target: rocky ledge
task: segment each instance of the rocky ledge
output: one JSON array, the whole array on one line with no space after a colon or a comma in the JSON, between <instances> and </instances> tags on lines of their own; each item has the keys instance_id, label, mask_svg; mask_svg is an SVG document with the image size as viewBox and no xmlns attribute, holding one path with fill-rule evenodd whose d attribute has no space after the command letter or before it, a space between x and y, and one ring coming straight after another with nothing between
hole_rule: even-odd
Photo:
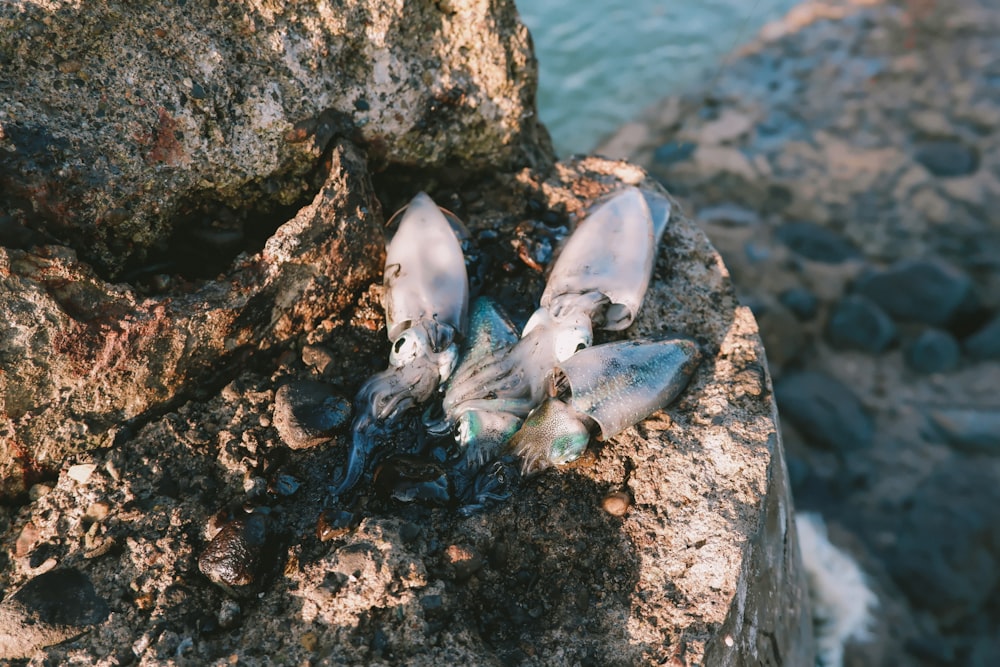
<instances>
[{"instance_id":1,"label":"rocky ledge","mask_svg":"<svg viewBox=\"0 0 1000 667\"><path fill-rule=\"evenodd\" d=\"M423 189L464 221L471 291L495 296L521 325L537 303L552 253L590 204L622 185L661 188L643 169L597 157L557 163L533 114L534 62L512 4L469 1L407 4L358 1L339 14L314 3L285 3L279 12L237 3L221 8L182 2L157 14L98 3L78 10L19 3L4 7L0 57L19 83L16 103L2 105L0 179L6 191L0 263L2 443L0 457L6 503L0 506L0 658L40 663L189 664L808 664L812 659L811 623L770 376L751 309L739 305L721 258L694 224L675 211L667 226L645 305L627 337L685 334L699 343L705 358L680 400L567 466L530 478L507 501L467 517L457 512L446 488L427 506L395 492L397 481L383 475L335 501L328 490L348 460L350 400L365 377L385 367L388 347L378 289L387 216Z\"/></svg>"},{"instance_id":2,"label":"rocky ledge","mask_svg":"<svg viewBox=\"0 0 1000 667\"><path fill-rule=\"evenodd\" d=\"M874 641L852 649L847 664L882 665L999 664L997 588L1000 581L1000 501L996 481L1000 472L1000 405L994 388L1000 384L1000 56L1000 8L984 0L864 1L803 3L727 65L709 91L668 99L598 149L643 164L679 197L722 253L742 299L757 315L775 382L797 507L821 511L834 526L834 535L863 561L882 600Z\"/></svg>"}]
</instances>

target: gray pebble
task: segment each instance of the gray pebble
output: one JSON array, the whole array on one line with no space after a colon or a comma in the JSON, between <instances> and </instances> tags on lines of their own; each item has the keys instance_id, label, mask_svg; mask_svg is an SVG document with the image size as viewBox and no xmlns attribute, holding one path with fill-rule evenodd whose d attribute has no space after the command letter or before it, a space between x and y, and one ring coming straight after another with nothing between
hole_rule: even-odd
<instances>
[{"instance_id":1,"label":"gray pebble","mask_svg":"<svg viewBox=\"0 0 1000 667\"><path fill-rule=\"evenodd\" d=\"M965 352L972 358L978 360L1000 358L1000 314L966 339L963 344Z\"/></svg>"},{"instance_id":2,"label":"gray pebble","mask_svg":"<svg viewBox=\"0 0 1000 667\"><path fill-rule=\"evenodd\" d=\"M731 227L757 226L761 221L760 214L750 209L733 203L724 203L718 205L706 207L698 211L697 219L702 223L715 224Z\"/></svg>"},{"instance_id":3,"label":"gray pebble","mask_svg":"<svg viewBox=\"0 0 1000 667\"><path fill-rule=\"evenodd\" d=\"M935 431L942 439L956 448L974 453L1000 454L1000 411L963 408L944 408L932 410L929 414L929 420Z\"/></svg>"},{"instance_id":4,"label":"gray pebble","mask_svg":"<svg viewBox=\"0 0 1000 667\"><path fill-rule=\"evenodd\" d=\"M947 332L935 329L927 329L919 334L905 349L904 356L907 365L913 370L919 373L929 374L952 371L956 368L960 360L960 348L958 342Z\"/></svg>"},{"instance_id":5,"label":"gray pebble","mask_svg":"<svg viewBox=\"0 0 1000 667\"><path fill-rule=\"evenodd\" d=\"M923 165L933 175L942 178L965 176L975 172L978 168L979 160L978 155L975 150L957 141L933 141L920 144L917 148L915 159Z\"/></svg>"},{"instance_id":6,"label":"gray pebble","mask_svg":"<svg viewBox=\"0 0 1000 667\"><path fill-rule=\"evenodd\" d=\"M972 297L972 279L958 268L939 260L920 259L916 260L902 260L886 270L862 277L856 286L856 291L874 302L897 320L920 322L937 326L945 325Z\"/></svg>"},{"instance_id":7,"label":"gray pebble","mask_svg":"<svg viewBox=\"0 0 1000 667\"><path fill-rule=\"evenodd\" d=\"M788 420L812 443L838 451L852 450L869 446L872 442L875 430L874 422L850 388L834 378L819 372L803 371L787 374L775 383L775 395L781 418Z\"/></svg>"},{"instance_id":8,"label":"gray pebble","mask_svg":"<svg viewBox=\"0 0 1000 667\"><path fill-rule=\"evenodd\" d=\"M0 605L0 660L27 658L39 649L80 635L90 627L101 623L111 613L107 604L96 592L89 578L76 569L56 569L33 578L17 591L7 597Z\"/></svg>"},{"instance_id":9,"label":"gray pebble","mask_svg":"<svg viewBox=\"0 0 1000 667\"><path fill-rule=\"evenodd\" d=\"M816 316L819 306L819 298L809 290L803 287L796 287L783 291L778 297L780 302L801 321L810 321Z\"/></svg>"},{"instance_id":10,"label":"gray pebble","mask_svg":"<svg viewBox=\"0 0 1000 667\"><path fill-rule=\"evenodd\" d=\"M328 384L322 382L298 380L290 382L277 389L275 397L273 422L283 442L292 449L303 449L313 447L330 440L336 431L345 427L350 420L351 406L350 402L339 394Z\"/></svg>"},{"instance_id":11,"label":"gray pebble","mask_svg":"<svg viewBox=\"0 0 1000 667\"><path fill-rule=\"evenodd\" d=\"M874 354L879 354L889 347L896 338L896 326L888 315L872 302L862 296L850 295L841 300L831 314L827 328L827 338L836 347L846 349L855 349Z\"/></svg>"},{"instance_id":12,"label":"gray pebble","mask_svg":"<svg viewBox=\"0 0 1000 667\"><path fill-rule=\"evenodd\" d=\"M838 264L851 259L859 258L861 254L855 246L837 232L813 223L805 222L791 222L779 226L775 231L775 237L795 253L807 259L823 263Z\"/></svg>"}]
</instances>

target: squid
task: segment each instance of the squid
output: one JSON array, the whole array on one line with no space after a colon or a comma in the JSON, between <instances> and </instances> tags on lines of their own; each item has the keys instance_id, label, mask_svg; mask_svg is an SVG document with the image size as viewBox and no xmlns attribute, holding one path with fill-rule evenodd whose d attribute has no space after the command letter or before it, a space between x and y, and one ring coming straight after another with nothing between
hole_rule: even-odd
<instances>
[{"instance_id":1,"label":"squid","mask_svg":"<svg viewBox=\"0 0 1000 667\"><path fill-rule=\"evenodd\" d=\"M632 324L640 308L650 281L657 247L671 212L668 198L630 186L616 192L593 207L571 235L553 265L538 307L519 334L491 299L480 299L474 304L470 324L470 342L446 388L442 403L444 419L431 430L453 429L470 469L496 457L519 429L525 417L547 398L547 379L554 369L592 345L595 327L611 331L621 331Z\"/></svg>"},{"instance_id":2,"label":"squid","mask_svg":"<svg viewBox=\"0 0 1000 667\"><path fill-rule=\"evenodd\" d=\"M362 477L379 442L404 425L403 416L431 399L441 383L450 377L456 366L468 316L469 287L462 247L446 216L427 194L420 193L405 207L397 230L387 247L382 298L390 344L389 364L387 369L372 376L362 385L355 398L356 415L352 425L352 441L344 477L331 491L336 497L352 489Z\"/></svg>"},{"instance_id":3,"label":"squid","mask_svg":"<svg viewBox=\"0 0 1000 667\"><path fill-rule=\"evenodd\" d=\"M678 338L656 341L630 340L604 344L586 349L559 363L547 377L548 397L527 416L519 430L509 440L507 449L522 460L522 475L528 475L552 466L564 465L580 457L594 435L600 440L607 440L670 404L686 387L701 359L700 347L690 339Z\"/></svg>"}]
</instances>

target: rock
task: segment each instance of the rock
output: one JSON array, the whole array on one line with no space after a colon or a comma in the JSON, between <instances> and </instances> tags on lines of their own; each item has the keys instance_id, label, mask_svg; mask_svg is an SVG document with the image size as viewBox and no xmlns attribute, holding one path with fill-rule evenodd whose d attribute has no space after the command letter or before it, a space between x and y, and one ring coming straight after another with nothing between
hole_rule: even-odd
<instances>
[{"instance_id":1,"label":"rock","mask_svg":"<svg viewBox=\"0 0 1000 667\"><path fill-rule=\"evenodd\" d=\"M835 347L846 349L855 349L874 354L879 354L887 349L896 339L896 328L892 320L874 303L863 297L855 295L849 295L840 301L831 313L826 332L829 340Z\"/></svg>"},{"instance_id":2,"label":"rock","mask_svg":"<svg viewBox=\"0 0 1000 667\"><path fill-rule=\"evenodd\" d=\"M985 325L963 341L963 349L971 358L979 360L1000 358L1000 315L997 315Z\"/></svg>"},{"instance_id":3,"label":"rock","mask_svg":"<svg viewBox=\"0 0 1000 667\"><path fill-rule=\"evenodd\" d=\"M30 227L53 239L66 240L105 275L119 276L173 236L190 240L197 226L182 226L181 220L206 217L210 235L218 211L229 212L238 220L309 202L320 184L311 178L336 140L350 137L366 148L377 164L436 170L453 164L470 171L492 171L552 159L546 134L538 129L534 108L535 66L528 33L511 2L455 0L446 7L431 3L405 9L385 0L352 0L331 14L309 2L289 2L272 12L249 2L233 2L223 12L193 2L159 6L97 4L66 11L16 3L0 7L0 43L6 85L0 93L0 107L6 110L0 142L0 184L13 201L22 201ZM70 61L74 70L58 69Z\"/></svg>"},{"instance_id":4,"label":"rock","mask_svg":"<svg viewBox=\"0 0 1000 667\"><path fill-rule=\"evenodd\" d=\"M69 453L110 445L126 433L122 423L157 410L208 382L234 374L255 350L277 348L335 316L354 301L356 293L380 276L384 245L378 208L364 162L355 148L344 142L329 153L327 181L312 202L276 230L259 253L243 257L223 280L204 282L162 296L145 296L127 285L105 283L65 247L49 246L37 253L0 248L0 312L5 313L7 334L0 338L0 392L8 418L0 422L0 497L21 493L33 470L44 470L43 462L60 462Z\"/></svg>"},{"instance_id":5,"label":"rock","mask_svg":"<svg viewBox=\"0 0 1000 667\"><path fill-rule=\"evenodd\" d=\"M199 570L214 583L236 596L244 596L255 592L259 586L264 550L269 537L266 517L257 513L251 513L245 517L237 518L227 522L209 543L198 559Z\"/></svg>"},{"instance_id":6,"label":"rock","mask_svg":"<svg viewBox=\"0 0 1000 667\"><path fill-rule=\"evenodd\" d=\"M724 203L713 206L703 208L698 211L697 219L703 223L736 227L755 226L762 222L759 214L748 208L732 203Z\"/></svg>"},{"instance_id":7,"label":"rock","mask_svg":"<svg viewBox=\"0 0 1000 667\"><path fill-rule=\"evenodd\" d=\"M801 321L811 321L817 314L819 306L819 298L809 290L803 287L795 287L782 292L777 296L780 302Z\"/></svg>"},{"instance_id":8,"label":"rock","mask_svg":"<svg viewBox=\"0 0 1000 667\"><path fill-rule=\"evenodd\" d=\"M110 610L104 599L98 596L90 580L86 575L75 569L56 569L36 577L0 602L0 659L8 660L28 658L37 650L75 637L105 620Z\"/></svg>"},{"instance_id":9,"label":"rock","mask_svg":"<svg viewBox=\"0 0 1000 667\"><path fill-rule=\"evenodd\" d=\"M925 167L935 176L942 178L948 178L968 175L976 171L979 164L979 157L975 150L957 141L932 141L918 145L914 158Z\"/></svg>"},{"instance_id":10,"label":"rock","mask_svg":"<svg viewBox=\"0 0 1000 667\"><path fill-rule=\"evenodd\" d=\"M972 292L972 281L968 275L956 267L937 259L918 259L914 260L902 260L886 270L872 273L859 279L855 287L856 292L870 299L895 319L918 322L936 326L944 325L967 304Z\"/></svg>"},{"instance_id":11,"label":"rock","mask_svg":"<svg viewBox=\"0 0 1000 667\"><path fill-rule=\"evenodd\" d=\"M701 129L699 136L699 143L708 145L725 143L741 137L754 127L755 121L750 116L731 108L724 110L718 118L705 124Z\"/></svg>"},{"instance_id":12,"label":"rock","mask_svg":"<svg viewBox=\"0 0 1000 667\"><path fill-rule=\"evenodd\" d=\"M860 257L860 253L856 247L834 231L810 222L790 222L777 227L774 233L775 237L794 252L808 259L819 262L836 264Z\"/></svg>"},{"instance_id":13,"label":"rock","mask_svg":"<svg viewBox=\"0 0 1000 667\"><path fill-rule=\"evenodd\" d=\"M959 364L961 352L960 346L951 334L937 329L927 329L922 332L905 347L904 354L905 361L910 368L919 373L929 374L947 372L955 369Z\"/></svg>"},{"instance_id":14,"label":"rock","mask_svg":"<svg viewBox=\"0 0 1000 667\"><path fill-rule=\"evenodd\" d=\"M834 378L822 373L810 371L788 373L775 383L775 396L782 419L787 419L807 438L814 444L845 453L870 446L874 438L875 424L851 389Z\"/></svg>"},{"instance_id":15,"label":"rock","mask_svg":"<svg viewBox=\"0 0 1000 667\"><path fill-rule=\"evenodd\" d=\"M629 494L624 492L616 492L606 495L602 501L602 507L609 515L620 517L625 515L631 506L632 500Z\"/></svg>"},{"instance_id":16,"label":"rock","mask_svg":"<svg viewBox=\"0 0 1000 667\"><path fill-rule=\"evenodd\" d=\"M917 606L933 611L944 627L975 620L993 598L993 592L1000 579L998 560L1000 553L1000 503L994 471L970 461L963 465L953 465L939 469L914 491L910 508L892 519L892 530L895 540L888 552L888 568L897 584Z\"/></svg>"},{"instance_id":17,"label":"rock","mask_svg":"<svg viewBox=\"0 0 1000 667\"><path fill-rule=\"evenodd\" d=\"M667 166L687 160L694 154L697 147L694 143L682 141L671 141L662 145L655 150L653 158L656 163L662 166Z\"/></svg>"},{"instance_id":18,"label":"rock","mask_svg":"<svg viewBox=\"0 0 1000 667\"><path fill-rule=\"evenodd\" d=\"M303 449L312 447L330 440L336 432L346 427L350 420L351 412L351 403L336 392L332 386L327 383L303 380L296 380L282 386L275 392L273 423L283 442L292 449Z\"/></svg>"},{"instance_id":19,"label":"rock","mask_svg":"<svg viewBox=\"0 0 1000 667\"><path fill-rule=\"evenodd\" d=\"M963 451L984 454L1000 454L1000 411L965 408L941 408L931 410L928 416L930 422L938 436L946 442Z\"/></svg>"}]
</instances>

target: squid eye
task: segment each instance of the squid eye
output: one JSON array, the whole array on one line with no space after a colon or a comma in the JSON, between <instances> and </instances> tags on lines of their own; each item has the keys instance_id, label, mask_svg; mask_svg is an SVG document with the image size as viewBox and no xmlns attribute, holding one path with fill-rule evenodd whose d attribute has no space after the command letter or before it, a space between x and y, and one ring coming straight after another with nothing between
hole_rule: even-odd
<instances>
[{"instance_id":1,"label":"squid eye","mask_svg":"<svg viewBox=\"0 0 1000 667\"><path fill-rule=\"evenodd\" d=\"M390 363L397 368L405 365L411 362L425 352L421 337L412 329L405 332L393 343L389 359Z\"/></svg>"},{"instance_id":2,"label":"squid eye","mask_svg":"<svg viewBox=\"0 0 1000 667\"><path fill-rule=\"evenodd\" d=\"M584 330L580 328L574 328L558 332L556 337L554 354L559 362L564 361L576 353L584 349L592 343L590 335Z\"/></svg>"}]
</instances>

